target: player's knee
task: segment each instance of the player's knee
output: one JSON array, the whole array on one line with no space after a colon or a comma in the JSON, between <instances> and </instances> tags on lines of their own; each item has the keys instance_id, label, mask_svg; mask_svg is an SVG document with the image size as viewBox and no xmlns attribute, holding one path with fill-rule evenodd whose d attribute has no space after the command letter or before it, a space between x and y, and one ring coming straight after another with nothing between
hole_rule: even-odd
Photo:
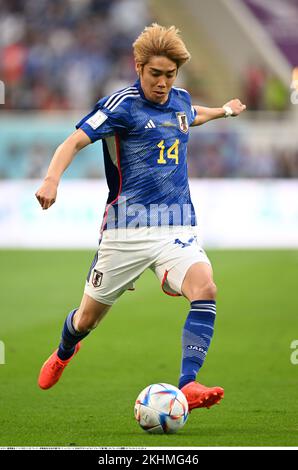
<instances>
[{"instance_id":1,"label":"player's knee","mask_svg":"<svg viewBox=\"0 0 298 470\"><path fill-rule=\"evenodd\" d=\"M194 284L191 289L190 296L191 294L191 301L196 300L214 300L216 299L217 289L216 284L211 280L202 285L198 284Z\"/></svg>"},{"instance_id":2,"label":"player's knee","mask_svg":"<svg viewBox=\"0 0 298 470\"><path fill-rule=\"evenodd\" d=\"M85 306L83 302L79 308L76 312L73 318L73 325L76 331L83 333L88 332L96 328L98 324L103 318L111 307L108 305L98 304L93 302L93 305L86 305Z\"/></svg>"},{"instance_id":3,"label":"player's knee","mask_svg":"<svg viewBox=\"0 0 298 470\"><path fill-rule=\"evenodd\" d=\"M86 333L96 328L96 327L98 323L98 319L94 320L94 318L86 316L82 316L76 319L76 317L73 322L75 330L80 333Z\"/></svg>"},{"instance_id":4,"label":"player's knee","mask_svg":"<svg viewBox=\"0 0 298 470\"><path fill-rule=\"evenodd\" d=\"M98 323L98 321L85 320L81 320L80 322L79 320L76 330L81 333L88 332L89 332L94 329L95 329Z\"/></svg>"},{"instance_id":5,"label":"player's knee","mask_svg":"<svg viewBox=\"0 0 298 470\"><path fill-rule=\"evenodd\" d=\"M216 284L212 281L210 282L209 282L205 288L205 292L204 292L206 297L204 298L214 300L216 299L217 292L217 288Z\"/></svg>"}]
</instances>

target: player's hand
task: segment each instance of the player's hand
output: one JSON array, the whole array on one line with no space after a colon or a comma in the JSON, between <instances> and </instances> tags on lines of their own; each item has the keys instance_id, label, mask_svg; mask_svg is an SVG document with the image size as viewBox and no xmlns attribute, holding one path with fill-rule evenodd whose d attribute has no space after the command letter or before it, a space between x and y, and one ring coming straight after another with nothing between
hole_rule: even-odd
<instances>
[{"instance_id":1,"label":"player's hand","mask_svg":"<svg viewBox=\"0 0 298 470\"><path fill-rule=\"evenodd\" d=\"M246 105L245 105L237 98L231 100L224 105L223 108L227 107L231 109L232 111L231 117L232 116L237 116L246 109Z\"/></svg>"},{"instance_id":2,"label":"player's hand","mask_svg":"<svg viewBox=\"0 0 298 470\"><path fill-rule=\"evenodd\" d=\"M45 179L42 185L35 194L35 195L41 206L44 210L49 208L56 201L57 193L57 189L58 185L54 180L50 179Z\"/></svg>"}]
</instances>

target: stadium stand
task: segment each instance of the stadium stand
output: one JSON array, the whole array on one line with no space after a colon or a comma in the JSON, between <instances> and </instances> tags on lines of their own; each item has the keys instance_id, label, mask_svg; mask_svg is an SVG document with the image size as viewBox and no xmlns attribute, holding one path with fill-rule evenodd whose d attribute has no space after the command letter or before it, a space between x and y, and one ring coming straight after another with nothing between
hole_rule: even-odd
<instances>
[{"instance_id":1,"label":"stadium stand","mask_svg":"<svg viewBox=\"0 0 298 470\"><path fill-rule=\"evenodd\" d=\"M99 98L134 81L135 77L131 47L132 42L145 25L154 20L166 25L174 24L179 27L192 54L192 60L179 74L177 85L189 89L195 103L210 106L217 106L237 95L247 104L249 110L239 121L221 120L193 130L189 150L189 171L191 177L223 178L298 177L297 108L290 103L290 72L294 62L292 45L297 39L297 2L290 0L284 2L287 14L280 15L280 1L268 2L264 0L162 0L64 0L35 0L2 0L0 4L0 78L5 85L5 104L1 105L0 130L2 149L0 160L0 179L41 178L57 145L73 130L75 124L93 105ZM65 178L97 178L103 176L103 166L100 143L84 149L84 156L77 159L66 173ZM270 50L264 53L252 36L243 25L243 17L250 18L251 22L270 42ZM280 47L281 31L278 37L268 39L274 24L282 25L282 31L289 30L291 47ZM268 20L269 2L272 7L272 14ZM274 40L279 40L274 53Z\"/></svg>"}]
</instances>

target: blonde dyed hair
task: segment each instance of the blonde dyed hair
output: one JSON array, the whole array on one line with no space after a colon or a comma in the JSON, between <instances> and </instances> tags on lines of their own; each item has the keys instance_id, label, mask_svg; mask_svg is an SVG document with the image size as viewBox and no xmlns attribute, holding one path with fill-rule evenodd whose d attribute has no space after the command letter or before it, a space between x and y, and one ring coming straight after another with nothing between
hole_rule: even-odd
<instances>
[{"instance_id":1,"label":"blonde dyed hair","mask_svg":"<svg viewBox=\"0 0 298 470\"><path fill-rule=\"evenodd\" d=\"M180 35L180 31L174 25L167 28L155 23L151 25L146 27L133 44L133 49L135 62L143 66L150 61L151 56L164 56L176 63L178 69L181 66L190 59L190 55Z\"/></svg>"}]
</instances>

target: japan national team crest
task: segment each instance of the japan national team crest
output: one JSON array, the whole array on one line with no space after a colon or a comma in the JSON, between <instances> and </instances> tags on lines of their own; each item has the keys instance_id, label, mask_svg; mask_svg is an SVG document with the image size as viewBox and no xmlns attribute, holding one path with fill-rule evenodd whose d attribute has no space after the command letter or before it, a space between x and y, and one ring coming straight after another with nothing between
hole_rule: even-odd
<instances>
[{"instance_id":1,"label":"japan national team crest","mask_svg":"<svg viewBox=\"0 0 298 470\"><path fill-rule=\"evenodd\" d=\"M177 112L176 114L180 130L185 133L187 133L189 129L189 127L187 117L185 112Z\"/></svg>"},{"instance_id":2,"label":"japan national team crest","mask_svg":"<svg viewBox=\"0 0 298 470\"><path fill-rule=\"evenodd\" d=\"M92 277L92 283L95 288L100 286L102 282L103 273L95 269L94 269Z\"/></svg>"}]
</instances>

